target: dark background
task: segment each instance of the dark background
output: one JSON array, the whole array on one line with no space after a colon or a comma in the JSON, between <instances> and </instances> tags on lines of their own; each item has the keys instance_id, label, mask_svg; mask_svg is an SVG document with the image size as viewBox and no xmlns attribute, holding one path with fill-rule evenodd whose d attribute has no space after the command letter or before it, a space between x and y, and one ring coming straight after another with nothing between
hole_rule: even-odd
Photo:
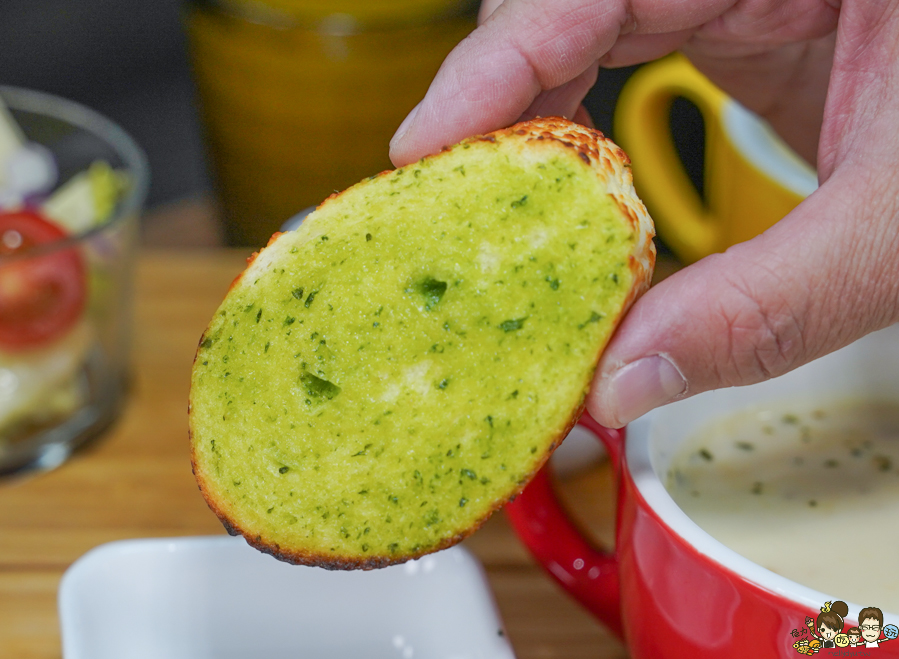
<instances>
[{"instance_id":1,"label":"dark background","mask_svg":"<svg viewBox=\"0 0 899 659\"><path fill-rule=\"evenodd\" d=\"M15 85L46 91L84 103L116 121L140 143L148 154L153 175L147 208L211 193L212 187L205 156L182 21L182 0L2 0L0 7L0 84ZM676 137L695 182L701 186L702 123L693 107L685 103L676 103L673 118ZM618 92L633 69L601 71L598 81L585 102L599 129L611 135L611 118Z\"/></svg>"},{"instance_id":2,"label":"dark background","mask_svg":"<svg viewBox=\"0 0 899 659\"><path fill-rule=\"evenodd\" d=\"M1 0L0 5L0 83L38 89L82 102L119 123L147 151L153 176L148 206L198 195L210 189L180 13L181 0Z\"/></svg>"}]
</instances>

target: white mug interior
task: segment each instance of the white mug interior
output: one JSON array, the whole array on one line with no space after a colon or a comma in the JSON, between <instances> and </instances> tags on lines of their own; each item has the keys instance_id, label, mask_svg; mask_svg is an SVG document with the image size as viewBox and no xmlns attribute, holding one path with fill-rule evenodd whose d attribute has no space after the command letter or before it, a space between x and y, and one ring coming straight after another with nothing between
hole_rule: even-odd
<instances>
[{"instance_id":1,"label":"white mug interior","mask_svg":"<svg viewBox=\"0 0 899 659\"><path fill-rule=\"evenodd\" d=\"M815 610L819 609L823 602L841 598L799 584L762 567L730 549L703 530L680 509L665 488L664 479L681 444L711 421L756 406L788 400L798 403L843 398L899 399L899 324L870 335L842 349L778 378L754 385L708 392L655 410L628 425L626 448L627 467L641 495L671 530L702 554L765 589ZM899 614L884 612L886 622L899 625ZM867 604L847 602L851 611L857 611Z\"/></svg>"},{"instance_id":2,"label":"white mug interior","mask_svg":"<svg viewBox=\"0 0 899 659\"><path fill-rule=\"evenodd\" d=\"M722 110L722 127L729 140L740 153L756 168L794 193L804 198L811 194L819 186L816 171L791 149L775 132L769 124L732 99L727 99Z\"/></svg>"}]
</instances>

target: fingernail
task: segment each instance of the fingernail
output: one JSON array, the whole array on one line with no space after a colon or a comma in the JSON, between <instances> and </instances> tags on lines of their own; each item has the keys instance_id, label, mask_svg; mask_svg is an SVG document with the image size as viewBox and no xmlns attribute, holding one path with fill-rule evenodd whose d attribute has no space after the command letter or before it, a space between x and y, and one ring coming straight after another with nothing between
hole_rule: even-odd
<instances>
[{"instance_id":1,"label":"fingernail","mask_svg":"<svg viewBox=\"0 0 899 659\"><path fill-rule=\"evenodd\" d=\"M653 409L670 402L686 391L687 383L678 369L666 358L660 354L640 359L621 368L612 375L609 389L614 401L617 419L623 425L632 421Z\"/></svg>"},{"instance_id":2,"label":"fingernail","mask_svg":"<svg viewBox=\"0 0 899 659\"><path fill-rule=\"evenodd\" d=\"M409 113L400 125L390 142L390 147L393 148L400 142L408 131L416 116L422 103L420 101Z\"/></svg>"}]
</instances>

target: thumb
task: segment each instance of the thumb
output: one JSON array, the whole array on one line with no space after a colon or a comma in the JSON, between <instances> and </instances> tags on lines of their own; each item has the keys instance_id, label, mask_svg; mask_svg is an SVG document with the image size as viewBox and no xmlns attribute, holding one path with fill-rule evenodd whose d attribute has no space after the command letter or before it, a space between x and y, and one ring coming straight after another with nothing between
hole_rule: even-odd
<instances>
[{"instance_id":1,"label":"thumb","mask_svg":"<svg viewBox=\"0 0 899 659\"><path fill-rule=\"evenodd\" d=\"M840 171L779 223L759 237L691 265L649 290L631 309L602 356L587 402L587 409L598 422L610 427L621 427L655 407L711 389L750 384L780 375L897 320L896 278L899 271L899 238L889 226L897 220L897 210L881 200L890 198L889 190L865 190L865 176Z\"/></svg>"}]
</instances>

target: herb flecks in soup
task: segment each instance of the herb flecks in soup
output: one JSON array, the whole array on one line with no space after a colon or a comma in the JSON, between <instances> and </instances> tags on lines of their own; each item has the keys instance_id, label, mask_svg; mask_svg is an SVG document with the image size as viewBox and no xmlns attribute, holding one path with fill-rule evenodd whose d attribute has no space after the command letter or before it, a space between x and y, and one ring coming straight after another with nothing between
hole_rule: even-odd
<instances>
[{"instance_id":1,"label":"herb flecks in soup","mask_svg":"<svg viewBox=\"0 0 899 659\"><path fill-rule=\"evenodd\" d=\"M727 417L709 425L682 445L667 474L667 490L691 519L719 541L749 559L792 580L848 601L873 604L884 610L899 611L899 511L899 402L838 401L805 408L793 407L758 409Z\"/></svg>"}]
</instances>

